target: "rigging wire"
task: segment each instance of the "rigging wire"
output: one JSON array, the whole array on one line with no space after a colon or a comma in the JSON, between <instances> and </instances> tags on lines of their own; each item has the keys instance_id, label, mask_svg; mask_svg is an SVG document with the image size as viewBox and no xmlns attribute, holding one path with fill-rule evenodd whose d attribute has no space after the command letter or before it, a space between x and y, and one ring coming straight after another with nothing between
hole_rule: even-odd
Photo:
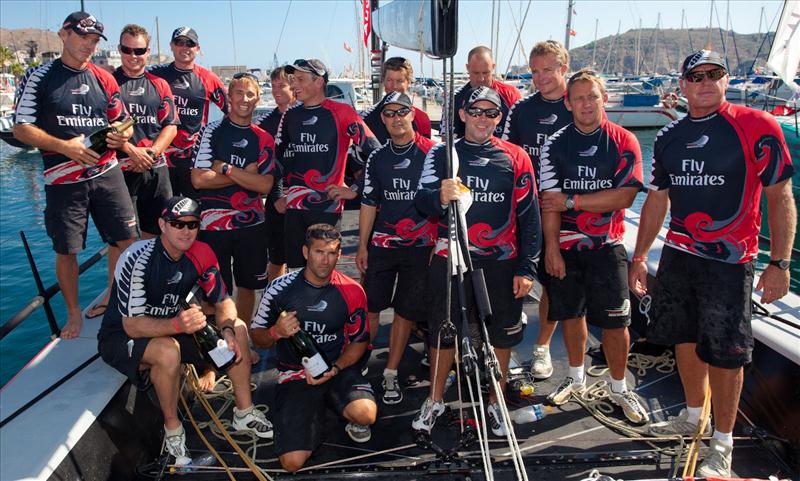
<instances>
[{"instance_id":1,"label":"rigging wire","mask_svg":"<svg viewBox=\"0 0 800 481\"><path fill-rule=\"evenodd\" d=\"M277 41L273 56L275 58L277 58L277 53L279 49L285 28L288 18L292 3L292 0L289 1L282 25L279 35L278 41Z\"/></svg>"}]
</instances>

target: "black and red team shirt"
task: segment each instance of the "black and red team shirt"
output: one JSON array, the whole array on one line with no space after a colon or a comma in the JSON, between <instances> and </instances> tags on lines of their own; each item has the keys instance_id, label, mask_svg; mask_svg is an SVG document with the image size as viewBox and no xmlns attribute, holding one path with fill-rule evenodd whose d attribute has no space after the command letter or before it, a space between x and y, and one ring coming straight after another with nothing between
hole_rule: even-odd
<instances>
[{"instance_id":1,"label":"black and red team shirt","mask_svg":"<svg viewBox=\"0 0 800 481\"><path fill-rule=\"evenodd\" d=\"M113 76L105 70L90 63L84 70L76 70L64 65L60 58L42 65L28 69L16 92L14 123L19 124L32 124L55 138L66 140L85 134L87 147L91 134L106 127L112 123L127 120L128 114L121 100L119 87ZM59 153L42 150L45 185L54 185L81 182L98 176L117 165L116 150L108 150L94 166L84 166Z\"/></svg>"},{"instance_id":2,"label":"black and red team shirt","mask_svg":"<svg viewBox=\"0 0 800 481\"><path fill-rule=\"evenodd\" d=\"M509 112L506 120L502 138L521 147L527 152L531 159L537 179L541 182L540 157L540 150L549 137L562 128L572 122L572 114L566 107L563 97L556 100L547 100L538 92L521 99L514 104Z\"/></svg>"},{"instance_id":3,"label":"black and red team shirt","mask_svg":"<svg viewBox=\"0 0 800 481\"><path fill-rule=\"evenodd\" d=\"M376 104L360 114L365 123L373 133L380 144L384 144L390 137L382 118L381 114L387 95ZM412 122L413 129L424 137L431 139L431 124L429 116L423 111L413 106L414 114L414 119Z\"/></svg>"},{"instance_id":4,"label":"black and red team shirt","mask_svg":"<svg viewBox=\"0 0 800 481\"><path fill-rule=\"evenodd\" d=\"M274 143L273 138L266 132L254 124L243 126L235 123L226 117L221 120L209 123L201 132L194 159L194 168L211 170L214 160L220 160L238 168L245 169L252 164L256 165L256 173L263 175L275 171ZM201 217L201 230L212 231L223 231L249 227L264 222L265 216L264 206L260 194L235 184L215 189L199 189L199 200L202 208Z\"/></svg>"},{"instance_id":5,"label":"black and red team shirt","mask_svg":"<svg viewBox=\"0 0 800 481\"><path fill-rule=\"evenodd\" d=\"M167 320L177 315L180 310L179 300L185 299L195 284L200 286L203 299L208 302L214 304L225 300L228 296L223 280L219 273L219 266L215 255L209 245L196 240L189 249L177 260L172 259L161 242L160 236L149 240L137 241L122 253L115 270L115 277L110 296L108 308L102 320L102 329L114 331L123 330L123 318L144 316Z\"/></svg>"},{"instance_id":6,"label":"black and red team shirt","mask_svg":"<svg viewBox=\"0 0 800 481\"><path fill-rule=\"evenodd\" d=\"M414 200L421 175L425 158L430 150L436 143L417 132L412 142L403 146L396 146L390 141L371 154L367 161L361 204L378 208L373 228L371 244L380 247L390 248L409 247L433 247L437 232L437 219L423 214L416 206Z\"/></svg>"},{"instance_id":7,"label":"black and red team shirt","mask_svg":"<svg viewBox=\"0 0 800 481\"><path fill-rule=\"evenodd\" d=\"M275 138L277 159L281 168L279 174L283 175L287 197L287 208L319 212L342 213L344 201L333 201L328 198L326 187L330 185L343 186L349 148L352 142L358 157L364 159L381 145L353 108L345 104L326 99L320 105L312 107L300 105L290 107L283 115L277 137Z\"/></svg>"},{"instance_id":8,"label":"black and red team shirt","mask_svg":"<svg viewBox=\"0 0 800 481\"><path fill-rule=\"evenodd\" d=\"M349 343L369 343L369 324L367 320L367 308L365 291L357 282L334 269L329 284L322 286L316 286L306 281L303 269L288 274L276 279L266 288L256 314L251 323L251 329L273 327L283 311L295 311L301 328L313 336L317 344L331 362L335 362ZM278 366L278 382L282 383L293 380L305 380L304 367L287 339L282 339L276 342Z\"/></svg>"},{"instance_id":9,"label":"black and red team shirt","mask_svg":"<svg viewBox=\"0 0 800 481\"><path fill-rule=\"evenodd\" d=\"M653 190L668 190L671 208L669 229L666 240L667 245L701 257L734 264L750 262L758 253L758 235L761 223L760 206L762 187L776 184L792 177L794 172L789 151L781 128L769 113L725 102L716 113L700 118L685 117L669 124L658 133L654 148L653 166L649 188Z\"/></svg>"},{"instance_id":10,"label":"black and red team shirt","mask_svg":"<svg viewBox=\"0 0 800 481\"><path fill-rule=\"evenodd\" d=\"M473 261L489 261L519 258L515 274L536 280L537 266L541 247L541 223L535 179L530 159L520 147L492 136L485 144L473 144L462 138L455 142L453 163L458 165L457 175L471 191L472 203L465 216L468 233L469 251ZM426 214L439 216L438 237L435 247L435 254L446 257L448 253L448 235L446 211L440 203L440 183L446 176L446 145L437 143L429 152L425 160L416 197L416 206Z\"/></svg>"},{"instance_id":11,"label":"black and red team shirt","mask_svg":"<svg viewBox=\"0 0 800 481\"><path fill-rule=\"evenodd\" d=\"M174 99L170 88L166 81L148 72L138 77L128 77L120 66L113 74L120 88L121 96L123 102L130 115L136 119L133 135L129 141L139 147L151 147L165 126L180 124L175 107ZM120 151L119 158L121 169L125 172L129 167L129 160L125 154ZM162 155L154 161L152 168L160 167L166 164L166 157Z\"/></svg>"},{"instance_id":12,"label":"black and red team shirt","mask_svg":"<svg viewBox=\"0 0 800 481\"><path fill-rule=\"evenodd\" d=\"M282 112L277 108L274 108L260 115L253 120L253 123L271 135L274 139L277 135L278 130L282 116ZM282 178L276 178L272 188L267 197L268 202L274 202L284 195L283 180Z\"/></svg>"},{"instance_id":13,"label":"black and red team shirt","mask_svg":"<svg viewBox=\"0 0 800 481\"><path fill-rule=\"evenodd\" d=\"M551 136L541 150L541 171L540 186L542 191L562 192L569 195L588 194L605 190L632 187L640 190L644 189L640 146L637 139L631 132L604 118L596 130L587 134L582 132L573 124L569 124ZM570 209L561 213L560 248L564 250L586 250L622 244L624 235L624 209L603 213L588 212L581 210Z\"/></svg>"},{"instance_id":14,"label":"black and red team shirt","mask_svg":"<svg viewBox=\"0 0 800 481\"><path fill-rule=\"evenodd\" d=\"M494 80L491 86L500 96L502 100L502 104L500 108L502 113L501 121L495 129L494 136L502 138L504 129L509 111L514 104L521 99L522 95L518 89L512 86L502 82ZM468 82L457 90L454 96L454 106L455 108L453 130L455 136L459 137L463 137L465 133L465 124L460 118L458 110L464 108L464 104L474 89ZM442 118L446 118L444 112Z\"/></svg>"},{"instance_id":15,"label":"black and red team shirt","mask_svg":"<svg viewBox=\"0 0 800 481\"><path fill-rule=\"evenodd\" d=\"M228 111L227 91L221 80L212 72L195 64L192 70L184 70L177 68L174 63L149 67L147 71L167 81L173 93L175 104L180 120L180 125L173 141L167 157L170 166L190 167L194 146L199 139L200 131L207 123L210 103L216 104L225 115Z\"/></svg>"}]
</instances>

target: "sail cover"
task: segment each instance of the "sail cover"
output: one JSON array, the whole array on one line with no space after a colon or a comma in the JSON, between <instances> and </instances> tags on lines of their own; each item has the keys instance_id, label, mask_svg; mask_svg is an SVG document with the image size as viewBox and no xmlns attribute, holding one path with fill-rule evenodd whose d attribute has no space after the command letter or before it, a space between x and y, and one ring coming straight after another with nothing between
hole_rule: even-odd
<instances>
[{"instance_id":1,"label":"sail cover","mask_svg":"<svg viewBox=\"0 0 800 481\"><path fill-rule=\"evenodd\" d=\"M800 0L786 0L784 5L779 24L776 31L767 64L770 69L780 76L785 83L796 92L800 91L800 87L794 81L800 61Z\"/></svg>"}]
</instances>

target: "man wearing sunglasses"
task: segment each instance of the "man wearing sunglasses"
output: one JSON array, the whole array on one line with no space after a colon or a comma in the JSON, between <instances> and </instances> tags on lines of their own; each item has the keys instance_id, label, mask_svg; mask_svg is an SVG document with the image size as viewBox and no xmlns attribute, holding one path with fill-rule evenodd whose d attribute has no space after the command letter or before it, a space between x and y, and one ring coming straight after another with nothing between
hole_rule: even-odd
<instances>
[{"instance_id":1,"label":"man wearing sunglasses","mask_svg":"<svg viewBox=\"0 0 800 481\"><path fill-rule=\"evenodd\" d=\"M211 321L218 327L230 350L236 352L236 361L225 373L232 382L235 401L233 420L233 430L255 434L259 438L272 439L272 426L263 413L253 406L250 387L251 366L247 327L237 316L236 309L219 274L219 265L213 252L207 244L196 240L200 222L200 207L194 200L184 197L171 197L165 205L159 221L161 234L155 238L136 242L123 253L117 266L109 305L98 334L98 350L104 361L125 375L136 385L142 382L142 371L149 370L149 379L155 389L164 418L165 444L168 453L176 458L175 464L184 465L191 461L185 445L185 433L177 412L180 363L206 364L192 335ZM183 311L178 301L185 300L195 286L199 285L202 299L215 305L215 320L208 318L196 304Z\"/></svg>"},{"instance_id":2,"label":"man wearing sunglasses","mask_svg":"<svg viewBox=\"0 0 800 481\"><path fill-rule=\"evenodd\" d=\"M465 125L464 137L453 145L458 159L458 168L454 178L447 178L446 150L443 145L433 146L425 159L415 201L417 207L426 215L439 217L438 235L428 273L425 303L427 307L431 366L430 379L435 381L430 388L429 396L412 422L413 429L431 431L436 419L444 410L443 396L446 379L454 358L454 339L439 335L448 309L459 333L462 329L457 295L453 295L449 307L443 295L452 276L447 272L448 238L447 216L450 203L468 191L473 199L465 214L469 252L475 269L482 269L485 277L493 318L486 327L500 365L501 374L500 389L505 389L511 349L522 341L524 328L520 318L523 300L536 278L541 236L540 219L534 174L530 158L520 147L495 137L494 132L501 121L503 100L496 91L483 86L474 90L458 112ZM496 393L490 392L488 412L492 432L497 436L506 436L507 429L500 416ZM464 287L467 292L470 323L478 322L472 284L467 276Z\"/></svg>"},{"instance_id":3,"label":"man wearing sunglasses","mask_svg":"<svg viewBox=\"0 0 800 481\"><path fill-rule=\"evenodd\" d=\"M743 365L750 363L754 343L751 328L751 300L761 218L760 205L762 189L767 200L771 260L761 275L756 290L763 290L761 302L772 303L788 293L790 277L789 267L797 216L790 183L794 170L781 128L769 113L725 102L728 78L724 60L717 52L701 50L684 59L679 87L688 100L689 115L664 127L656 138L651 183L641 214L638 236L629 274L631 286L638 295L646 294L648 252L669 209L670 222L656 277L658 281L650 311L649 341L674 346L687 406L678 416L649 426L655 436L693 435L697 429L706 393L706 383L710 384L715 428L708 455L695 474L701 477L731 477L732 434L743 381Z\"/></svg>"},{"instance_id":4,"label":"man wearing sunglasses","mask_svg":"<svg viewBox=\"0 0 800 481\"><path fill-rule=\"evenodd\" d=\"M557 41L549 40L537 43L531 51L529 62L533 83L537 92L518 101L512 106L505 124L503 139L522 147L531 157L537 180L540 180L540 151L542 146L549 137L572 121L572 116L565 106L567 73L569 66L569 52ZM531 373L536 380L549 379L553 371L549 348L550 341L558 323L547 321L548 299L546 288L543 284L539 305L539 334L532 353ZM539 281L546 280L544 263L540 263ZM541 257L545 257L544 244Z\"/></svg>"},{"instance_id":5,"label":"man wearing sunglasses","mask_svg":"<svg viewBox=\"0 0 800 481\"><path fill-rule=\"evenodd\" d=\"M349 148L353 146L361 170L367 156L380 145L353 107L325 98L328 72L324 64L316 59L298 59L291 65L285 67L285 71L292 76L292 88L300 104L290 108L284 113L279 131L275 140L277 157L287 190L287 208L285 220L285 233L286 259L288 268L298 268L306 265L302 252L306 229L311 225L318 223L337 224L340 220L345 200L354 198L356 194L344 183L344 179Z\"/></svg>"},{"instance_id":6,"label":"man wearing sunglasses","mask_svg":"<svg viewBox=\"0 0 800 481\"><path fill-rule=\"evenodd\" d=\"M129 115L121 99L119 85L110 73L89 62L101 37L105 40L103 24L86 12L74 12L65 19L58 34L64 45L60 59L29 69L17 90L14 135L21 141L40 149L44 165L44 179L46 199L45 225L56 253L56 274L67 308L67 322L61 333L63 339L75 338L81 333L82 317L78 294L78 265L76 255L84 248L90 213L103 240L109 244L109 288L112 281L115 262L119 255L136 237L136 220L122 173L117 167L117 149L121 149L131 135L131 129L118 133L109 133L105 139L110 149L101 155L90 149L89 137L99 130L126 120ZM105 307L101 303L87 311L87 318L101 315Z\"/></svg>"},{"instance_id":7,"label":"man wearing sunglasses","mask_svg":"<svg viewBox=\"0 0 800 481\"><path fill-rule=\"evenodd\" d=\"M361 114L366 124L376 137L380 144L385 144L390 135L385 125L381 114L387 98L392 92L398 92L411 96L409 88L414 80L413 67L407 59L400 57L392 57L385 61L382 72L383 84L386 95L382 100ZM412 124L414 131L420 132L423 137L431 138L431 126L429 117L424 111L412 106L414 112Z\"/></svg>"},{"instance_id":8,"label":"man wearing sunglasses","mask_svg":"<svg viewBox=\"0 0 800 481\"><path fill-rule=\"evenodd\" d=\"M492 52L488 47L478 46L469 51L466 67L469 77L469 81L454 93L454 106L464 105L472 91L482 86L493 89L500 97L502 101L500 106L502 117L495 130L494 134L498 139L502 137L507 115L510 109L522 96L517 88L499 81L494 78L495 65ZM455 136L462 138L465 134L465 123L457 112L454 118L453 132ZM446 119L444 111L442 117Z\"/></svg>"},{"instance_id":9,"label":"man wearing sunglasses","mask_svg":"<svg viewBox=\"0 0 800 481\"><path fill-rule=\"evenodd\" d=\"M166 80L172 90L180 122L177 133L167 153L171 186L174 194L197 198L197 193L192 184L190 171L192 163L193 150L199 138L200 130L207 124L210 104L214 103L225 115L228 110L227 94L224 85L217 75L195 63L196 57L200 50L198 35L194 29L185 26L177 28L173 31L170 45L175 60L171 63L148 68L151 73Z\"/></svg>"},{"instance_id":10,"label":"man wearing sunglasses","mask_svg":"<svg viewBox=\"0 0 800 481\"><path fill-rule=\"evenodd\" d=\"M419 211L413 204L425 157L435 143L413 129L413 119L416 114L410 96L397 91L387 95L383 101L381 115L384 126L391 138L388 142L370 155L366 166L359 219L359 234L360 240L356 261L357 267L364 277L364 287L367 294L371 341L375 339L379 325L379 313L390 306L394 308L388 359L384 374L384 404L396 404L402 401L403 394L398 382L398 367L415 322L425 322L425 311L421 301L425 291L425 273L436 234L436 222Z\"/></svg>"}]
</instances>

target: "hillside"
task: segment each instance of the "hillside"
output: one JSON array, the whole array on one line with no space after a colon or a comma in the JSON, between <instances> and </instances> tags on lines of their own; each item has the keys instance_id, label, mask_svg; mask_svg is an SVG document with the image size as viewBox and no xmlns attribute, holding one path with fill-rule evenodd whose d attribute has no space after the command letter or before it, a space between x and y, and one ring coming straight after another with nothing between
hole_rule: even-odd
<instances>
[{"instance_id":1,"label":"hillside","mask_svg":"<svg viewBox=\"0 0 800 481\"><path fill-rule=\"evenodd\" d=\"M61 42L57 33L39 29L32 28L18 29L4 29L0 28L0 46L9 48L13 51L21 50L25 51L29 50L27 46L29 41L35 41L37 45L37 52L54 51L61 51Z\"/></svg>"}]
</instances>

